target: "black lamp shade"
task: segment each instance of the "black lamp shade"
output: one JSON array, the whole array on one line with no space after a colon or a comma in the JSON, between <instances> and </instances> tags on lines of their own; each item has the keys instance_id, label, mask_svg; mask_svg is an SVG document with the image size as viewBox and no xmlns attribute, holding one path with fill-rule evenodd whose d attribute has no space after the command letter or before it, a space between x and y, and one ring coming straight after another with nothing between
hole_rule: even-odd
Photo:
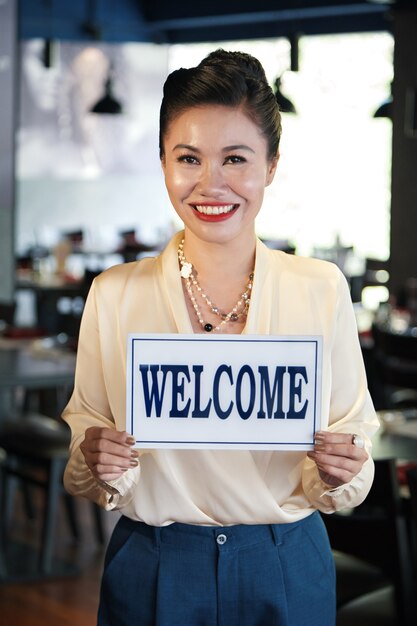
<instances>
[{"instance_id":1,"label":"black lamp shade","mask_svg":"<svg viewBox=\"0 0 417 626\"><path fill-rule=\"evenodd\" d=\"M297 113L294 104L282 93L280 88L281 84L281 79L279 76L275 81L275 97L277 101L280 111L284 113Z\"/></svg>"},{"instance_id":2,"label":"black lamp shade","mask_svg":"<svg viewBox=\"0 0 417 626\"><path fill-rule=\"evenodd\" d=\"M105 88L105 93L103 97L91 108L91 113L106 114L122 114L122 106L118 100L113 96L112 81L109 76L106 81Z\"/></svg>"},{"instance_id":3,"label":"black lamp shade","mask_svg":"<svg viewBox=\"0 0 417 626\"><path fill-rule=\"evenodd\" d=\"M375 118L388 118L392 119L393 115L393 101L392 97L390 97L382 103L375 112L373 116Z\"/></svg>"}]
</instances>

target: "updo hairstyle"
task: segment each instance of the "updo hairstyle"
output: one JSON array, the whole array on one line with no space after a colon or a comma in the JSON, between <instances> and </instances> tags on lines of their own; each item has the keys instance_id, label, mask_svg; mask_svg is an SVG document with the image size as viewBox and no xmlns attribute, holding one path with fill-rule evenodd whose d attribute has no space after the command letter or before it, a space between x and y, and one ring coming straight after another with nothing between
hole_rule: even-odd
<instances>
[{"instance_id":1,"label":"updo hairstyle","mask_svg":"<svg viewBox=\"0 0 417 626\"><path fill-rule=\"evenodd\" d=\"M203 59L198 66L188 69L182 68L174 71L168 76L164 85L163 96L160 112L160 125L159 140L160 158L164 158L164 140L171 122L186 110L196 106L209 105L219 105L235 108L242 106L245 112L259 128L268 142L268 159L271 160L277 156L281 131L281 118L277 102L272 90L267 81L263 67L257 59L247 53L239 52L230 52L218 49Z\"/></svg>"}]
</instances>

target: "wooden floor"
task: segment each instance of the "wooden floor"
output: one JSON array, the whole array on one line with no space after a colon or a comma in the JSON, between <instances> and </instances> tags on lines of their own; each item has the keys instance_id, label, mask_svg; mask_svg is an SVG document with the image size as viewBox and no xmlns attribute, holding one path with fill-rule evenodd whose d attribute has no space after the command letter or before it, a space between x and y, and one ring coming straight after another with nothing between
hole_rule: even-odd
<instances>
[{"instance_id":1,"label":"wooden floor","mask_svg":"<svg viewBox=\"0 0 417 626\"><path fill-rule=\"evenodd\" d=\"M77 500L77 507L80 517L82 536L77 542L71 537L63 506L59 513L56 542L55 561L60 568L78 569L78 573L68 573L36 581L32 580L20 582L21 577L34 550L39 533L39 523L35 520L29 520L23 510L23 505L17 501L16 514L7 542L8 550L13 544L13 557L8 559L10 568L18 572L19 582L0 582L0 624L6 626L95 626L99 593L99 588L105 548L98 543L95 536L90 503L82 499ZM112 529L118 518L118 514L103 512L106 530L106 545ZM41 503L34 503L38 509Z\"/></svg>"}]
</instances>

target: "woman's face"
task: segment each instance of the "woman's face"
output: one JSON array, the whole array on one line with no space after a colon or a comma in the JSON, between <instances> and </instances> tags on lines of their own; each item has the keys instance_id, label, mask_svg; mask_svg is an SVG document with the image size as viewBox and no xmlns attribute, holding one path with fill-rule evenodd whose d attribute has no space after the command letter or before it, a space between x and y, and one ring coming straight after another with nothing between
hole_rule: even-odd
<instances>
[{"instance_id":1,"label":"woman's face","mask_svg":"<svg viewBox=\"0 0 417 626\"><path fill-rule=\"evenodd\" d=\"M187 228L197 237L207 241L222 243L238 238L253 237L255 218L262 204L265 187L272 182L278 158L271 161L267 158L267 141L256 124L240 109L215 105L189 108L170 123L164 141L164 155L162 162L168 194L177 213Z\"/></svg>"}]
</instances>

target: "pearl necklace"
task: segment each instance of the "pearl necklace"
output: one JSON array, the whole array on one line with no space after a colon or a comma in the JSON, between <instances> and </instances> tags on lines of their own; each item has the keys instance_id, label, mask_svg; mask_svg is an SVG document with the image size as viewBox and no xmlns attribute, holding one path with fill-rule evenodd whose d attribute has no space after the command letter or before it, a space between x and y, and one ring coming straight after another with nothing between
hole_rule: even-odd
<instances>
[{"instance_id":1,"label":"pearl necklace","mask_svg":"<svg viewBox=\"0 0 417 626\"><path fill-rule=\"evenodd\" d=\"M181 268L180 273L181 277L185 279L186 289L198 320L203 329L207 332L216 331L220 331L223 325L229 322L234 322L247 315L250 303L250 295L253 284L254 273L252 272L249 276L248 282L244 291L235 305L229 313L222 312L210 299L198 282L193 272L193 265L186 260L183 250L184 244L184 239L182 239L178 247L178 257ZM221 317L221 322L216 326L210 323L206 323L203 318L200 308L197 301L196 294L205 302L213 314Z\"/></svg>"}]
</instances>

